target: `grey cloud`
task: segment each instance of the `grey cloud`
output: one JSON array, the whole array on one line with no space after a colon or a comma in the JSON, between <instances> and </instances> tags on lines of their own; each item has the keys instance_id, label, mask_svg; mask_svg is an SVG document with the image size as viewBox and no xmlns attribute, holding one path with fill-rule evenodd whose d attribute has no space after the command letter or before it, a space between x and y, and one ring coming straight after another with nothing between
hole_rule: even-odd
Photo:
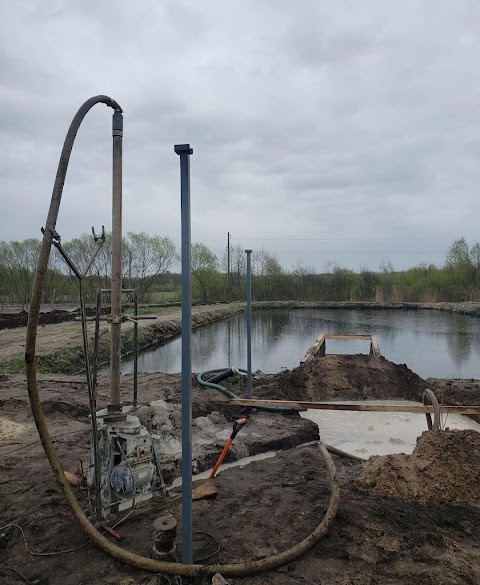
<instances>
[{"instance_id":1,"label":"grey cloud","mask_svg":"<svg viewBox=\"0 0 480 585\"><path fill-rule=\"evenodd\" d=\"M321 270L329 255L348 267L376 266L388 254L400 268L420 262L441 262L449 240L361 240L365 237L476 236L476 218L480 211L477 191L480 180L478 107L480 88L477 66L480 37L480 6L473 0L450 4L382 1L292 4L286 0L274 4L249 1L236 3L169 1L160 3L76 2L70 0L43 5L18 2L1 6L0 67L0 146L5 153L0 163L1 239L35 237L46 213L60 150L69 122L84 99L99 92L113 95L125 109L124 171L125 229L169 235L179 241L179 175L174 143L192 143L192 223L194 241L205 241L217 254L224 250L227 230L243 245L271 247L288 267L301 257ZM87 117L75 143L59 220L66 239L88 230L91 224L110 223L110 111L98 106ZM319 236L332 239L322 243L261 238L314 238ZM25 208L29 207L20 222L13 221ZM338 243L340 235L351 239Z\"/></svg>"}]
</instances>

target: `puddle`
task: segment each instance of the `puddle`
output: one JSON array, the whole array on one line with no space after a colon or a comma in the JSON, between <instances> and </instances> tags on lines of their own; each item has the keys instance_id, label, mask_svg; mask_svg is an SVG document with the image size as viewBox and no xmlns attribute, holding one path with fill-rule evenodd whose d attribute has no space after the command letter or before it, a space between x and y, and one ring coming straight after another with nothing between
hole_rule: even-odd
<instances>
[{"instance_id":1,"label":"puddle","mask_svg":"<svg viewBox=\"0 0 480 585\"><path fill-rule=\"evenodd\" d=\"M411 453L415 447L417 438L427 429L425 414L339 411L324 411L312 409L301 413L302 417L313 421L318 425L322 441L345 451L367 458L372 455L384 455L394 453ZM444 414L442 418L442 428L448 428L457 430L472 429L480 432L480 424L465 416L457 414ZM396 400L383 400L382 404L402 405L413 404L418 404L418 402ZM362 401L362 404L375 403L379 401ZM344 400L344 404L356 403Z\"/></svg>"},{"instance_id":2,"label":"puddle","mask_svg":"<svg viewBox=\"0 0 480 585\"><path fill-rule=\"evenodd\" d=\"M218 470L216 475L218 475L223 471L230 468L239 466L242 467L252 462L273 457L276 455L276 451L269 451L264 453L252 456L246 457L234 462L222 464ZM211 469L192 476L193 481L205 479L208 479L211 472ZM176 488L182 486L182 479L178 478L172 483L171 488Z\"/></svg>"},{"instance_id":3,"label":"puddle","mask_svg":"<svg viewBox=\"0 0 480 585\"><path fill-rule=\"evenodd\" d=\"M13 439L24 433L26 431L30 429L31 425L27 424L16 423L5 417L0 417L0 440Z\"/></svg>"}]
</instances>

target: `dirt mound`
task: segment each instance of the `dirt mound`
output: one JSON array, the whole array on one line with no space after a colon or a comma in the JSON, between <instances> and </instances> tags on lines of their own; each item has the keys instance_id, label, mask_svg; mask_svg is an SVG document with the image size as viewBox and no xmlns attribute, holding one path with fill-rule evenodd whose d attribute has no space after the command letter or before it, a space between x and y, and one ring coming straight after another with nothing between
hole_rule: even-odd
<instances>
[{"instance_id":1,"label":"dirt mound","mask_svg":"<svg viewBox=\"0 0 480 585\"><path fill-rule=\"evenodd\" d=\"M365 465L356 479L356 483L360 488L379 495L407 500L414 499L421 501L454 502L480 507L480 433L472 430L450 430L437 432L424 432L411 455L397 454L371 458Z\"/></svg>"},{"instance_id":2,"label":"dirt mound","mask_svg":"<svg viewBox=\"0 0 480 585\"><path fill-rule=\"evenodd\" d=\"M436 394L439 402L450 405L480 405L480 381L473 379L457 379L453 380L439 379L430 379L434 384L436 388ZM468 416L480 424L480 415L473 414Z\"/></svg>"},{"instance_id":3,"label":"dirt mound","mask_svg":"<svg viewBox=\"0 0 480 585\"><path fill-rule=\"evenodd\" d=\"M28 312L24 310L17 313L8 313L0 314L0 330L5 329L12 329L26 326L28 319ZM39 316L39 324L42 325L74 320L75 318L79 316L79 311L75 312L60 310L56 310L54 311L42 312Z\"/></svg>"},{"instance_id":4,"label":"dirt mound","mask_svg":"<svg viewBox=\"0 0 480 585\"><path fill-rule=\"evenodd\" d=\"M53 400L47 400L43 402L42 407L44 414L63 414L74 419L83 418L87 418L90 413L90 408L84 405L77 405L68 403L63 401Z\"/></svg>"},{"instance_id":5,"label":"dirt mound","mask_svg":"<svg viewBox=\"0 0 480 585\"><path fill-rule=\"evenodd\" d=\"M406 365L395 364L384 358L364 355L328 355L304 364L290 371L285 371L268 380L260 379L255 389L255 395L260 398L281 399L293 400L297 399L310 400L400 399L419 400L423 391L429 386L427 382L408 369Z\"/></svg>"},{"instance_id":6,"label":"dirt mound","mask_svg":"<svg viewBox=\"0 0 480 585\"><path fill-rule=\"evenodd\" d=\"M39 314L39 324L42 325L64 323L62 322L73 321L80 317L80 309L76 309L74 310L60 310L44 311ZM28 313L26 310L22 310L17 313L0 313L0 330L7 329L13 329L26 326L28 319ZM86 312L87 316L96 316L96 309L87 307ZM109 307L104 307L100 310L102 314L107 314L111 311Z\"/></svg>"}]
</instances>

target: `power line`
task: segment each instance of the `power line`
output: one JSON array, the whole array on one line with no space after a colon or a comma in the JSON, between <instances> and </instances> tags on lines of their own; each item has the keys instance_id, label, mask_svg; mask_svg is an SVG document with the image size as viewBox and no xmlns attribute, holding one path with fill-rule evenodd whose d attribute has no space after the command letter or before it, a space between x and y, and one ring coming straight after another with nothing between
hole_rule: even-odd
<instances>
[{"instance_id":1,"label":"power line","mask_svg":"<svg viewBox=\"0 0 480 585\"><path fill-rule=\"evenodd\" d=\"M278 254L312 254L328 256L335 255L342 255L349 256L356 255L360 256L391 255L412 255L427 254L428 252L420 251L384 251L384 250L365 252L359 252L355 251L347 252L334 252L318 250L300 250L296 251L288 250L268 250L268 252ZM433 254L442 254L442 252L434 251L428 253Z\"/></svg>"},{"instance_id":2,"label":"power line","mask_svg":"<svg viewBox=\"0 0 480 585\"><path fill-rule=\"evenodd\" d=\"M236 240L259 241L346 241L369 240L449 240L458 238L458 236L422 236L418 237L398 236L379 237L381 236L368 237L358 236L360 237L351 236L353 237L329 238L291 238L279 237L265 238L267 237L259 238L253 238L249 237L241 238L233 238ZM465 238L480 238L480 236L461 236Z\"/></svg>"}]
</instances>

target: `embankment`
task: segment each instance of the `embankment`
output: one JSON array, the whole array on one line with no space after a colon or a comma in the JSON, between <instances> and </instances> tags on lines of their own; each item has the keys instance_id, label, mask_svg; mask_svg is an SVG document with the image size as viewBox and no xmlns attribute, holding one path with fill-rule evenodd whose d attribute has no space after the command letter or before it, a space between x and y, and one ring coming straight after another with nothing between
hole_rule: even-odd
<instances>
[{"instance_id":1,"label":"embankment","mask_svg":"<svg viewBox=\"0 0 480 585\"><path fill-rule=\"evenodd\" d=\"M433 303L411 302L386 302L382 303L378 302L349 301L258 301L253 303L253 308L257 310L282 309L354 309L403 310L407 311L424 310L435 310L480 317L480 303L474 302L443 302Z\"/></svg>"},{"instance_id":2,"label":"embankment","mask_svg":"<svg viewBox=\"0 0 480 585\"><path fill-rule=\"evenodd\" d=\"M84 367L84 352L82 343L80 323L65 322L39 328L36 359L38 371L42 373L57 373L74 374L82 371ZM138 329L138 350L164 343L170 339L181 334L181 311L177 309L161 315L154 321L140 321ZM7 373L21 372L25 369L23 357L26 331L22 328L2 332L2 342L0 349L0 371ZM192 312L192 328L195 329L214 322L223 320L244 311L245 305L240 303L193 307ZM100 331L98 357L99 364L108 362L110 350L110 326L103 321ZM122 355L128 355L133 352L134 327L132 322L126 322L122 328ZM89 332L90 352L93 352L93 322L89 323Z\"/></svg>"}]
</instances>

